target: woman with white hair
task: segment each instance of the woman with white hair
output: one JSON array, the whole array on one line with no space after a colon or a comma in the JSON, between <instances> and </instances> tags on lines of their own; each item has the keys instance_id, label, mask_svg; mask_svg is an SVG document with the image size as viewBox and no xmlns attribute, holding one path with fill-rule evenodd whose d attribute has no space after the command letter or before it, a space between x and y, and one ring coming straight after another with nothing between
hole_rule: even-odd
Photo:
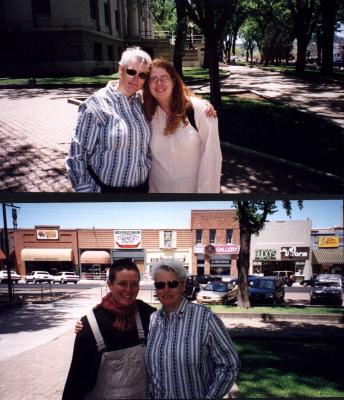
<instances>
[{"instance_id":1,"label":"woman with white hair","mask_svg":"<svg viewBox=\"0 0 344 400\"><path fill-rule=\"evenodd\" d=\"M165 259L154 265L152 273L158 298L162 305L162 309L152 314L149 329L145 360L149 378L149 397L155 399L186 399L221 398L225 396L232 386L239 372L240 360L228 333L222 321L212 312L204 306L192 303L183 296L187 277L186 271L182 264L172 259Z\"/></svg>"}]
</instances>

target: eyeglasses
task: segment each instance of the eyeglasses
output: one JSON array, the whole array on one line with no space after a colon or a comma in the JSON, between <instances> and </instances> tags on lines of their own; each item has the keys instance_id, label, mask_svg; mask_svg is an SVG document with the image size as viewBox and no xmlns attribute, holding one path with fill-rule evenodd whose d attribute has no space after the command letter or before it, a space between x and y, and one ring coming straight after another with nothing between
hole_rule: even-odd
<instances>
[{"instance_id":1,"label":"eyeglasses","mask_svg":"<svg viewBox=\"0 0 344 400\"><path fill-rule=\"evenodd\" d=\"M161 75L163 76L158 77L160 76L150 76L150 78L149 79L151 83L158 83L159 80L161 83L165 83L170 81L171 79L171 77L167 75Z\"/></svg>"},{"instance_id":2,"label":"eyeglasses","mask_svg":"<svg viewBox=\"0 0 344 400\"><path fill-rule=\"evenodd\" d=\"M124 281L114 281L120 288L124 289L129 287L131 289L137 289L139 286L139 282L137 281L130 281L132 282Z\"/></svg>"},{"instance_id":3,"label":"eyeglasses","mask_svg":"<svg viewBox=\"0 0 344 400\"><path fill-rule=\"evenodd\" d=\"M158 281L160 282L155 282L154 285L156 289L161 289L165 288L166 285L166 283L169 288L177 288L180 282L178 281L171 281L173 280L166 282Z\"/></svg>"},{"instance_id":4,"label":"eyeglasses","mask_svg":"<svg viewBox=\"0 0 344 400\"><path fill-rule=\"evenodd\" d=\"M128 69L127 67L126 72L129 76L136 76L138 73L139 78L145 80L149 78L149 73L142 72L138 72L137 70L129 68Z\"/></svg>"}]
</instances>

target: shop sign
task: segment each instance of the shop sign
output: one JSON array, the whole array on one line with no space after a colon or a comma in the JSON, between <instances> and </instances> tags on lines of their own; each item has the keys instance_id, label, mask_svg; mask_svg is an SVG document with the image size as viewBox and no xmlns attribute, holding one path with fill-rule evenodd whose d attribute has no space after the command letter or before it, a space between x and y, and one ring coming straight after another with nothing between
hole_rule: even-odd
<instances>
[{"instance_id":1,"label":"shop sign","mask_svg":"<svg viewBox=\"0 0 344 400\"><path fill-rule=\"evenodd\" d=\"M216 252L215 246L211 244L207 244L209 245L205 246L204 253L205 255L209 255L217 253Z\"/></svg>"},{"instance_id":2,"label":"shop sign","mask_svg":"<svg viewBox=\"0 0 344 400\"><path fill-rule=\"evenodd\" d=\"M239 254L240 250L240 245L217 245L213 246L215 247L216 254L235 254L235 255Z\"/></svg>"},{"instance_id":3,"label":"shop sign","mask_svg":"<svg viewBox=\"0 0 344 400\"><path fill-rule=\"evenodd\" d=\"M114 235L115 233L115 248L118 249L126 249L141 248L141 231L139 230L115 230Z\"/></svg>"},{"instance_id":4,"label":"shop sign","mask_svg":"<svg viewBox=\"0 0 344 400\"><path fill-rule=\"evenodd\" d=\"M255 252L255 259L258 260L275 260L277 251L274 249L256 249Z\"/></svg>"},{"instance_id":5,"label":"shop sign","mask_svg":"<svg viewBox=\"0 0 344 400\"><path fill-rule=\"evenodd\" d=\"M37 229L36 232L36 236L37 240L58 240L59 238L58 233L58 229Z\"/></svg>"},{"instance_id":6,"label":"shop sign","mask_svg":"<svg viewBox=\"0 0 344 400\"><path fill-rule=\"evenodd\" d=\"M339 247L339 237L337 236L322 236L318 238L318 247L321 248L332 248Z\"/></svg>"},{"instance_id":7,"label":"shop sign","mask_svg":"<svg viewBox=\"0 0 344 400\"><path fill-rule=\"evenodd\" d=\"M286 246L281 248L281 260L289 260L296 259L300 260L301 259L305 260L309 259L309 247L306 247Z\"/></svg>"},{"instance_id":8,"label":"shop sign","mask_svg":"<svg viewBox=\"0 0 344 400\"><path fill-rule=\"evenodd\" d=\"M196 244L194 247L194 254L204 254L204 245L200 244Z\"/></svg>"}]
</instances>

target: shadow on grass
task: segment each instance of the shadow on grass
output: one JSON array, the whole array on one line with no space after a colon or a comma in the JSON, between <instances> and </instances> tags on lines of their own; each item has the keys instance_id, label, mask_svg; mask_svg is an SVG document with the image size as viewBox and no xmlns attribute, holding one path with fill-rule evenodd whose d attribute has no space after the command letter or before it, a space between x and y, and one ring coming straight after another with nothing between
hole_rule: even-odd
<instances>
[{"instance_id":1,"label":"shadow on grass","mask_svg":"<svg viewBox=\"0 0 344 400\"><path fill-rule=\"evenodd\" d=\"M220 133L221 139L230 143L295 162L329 173L344 177L343 166L344 130L338 126L316 116L301 112L294 109L262 100L257 101L235 97L225 97L224 102L224 111L220 119Z\"/></svg>"},{"instance_id":2,"label":"shadow on grass","mask_svg":"<svg viewBox=\"0 0 344 400\"><path fill-rule=\"evenodd\" d=\"M327 338L314 340L310 343L307 339L301 340L286 340L246 339L235 338L234 342L241 358L242 366L237 383L240 389L241 397L263 397L275 398L282 397L297 398L301 397L344 396L344 391L341 366L344 354L344 344L340 338L328 340Z\"/></svg>"}]
</instances>

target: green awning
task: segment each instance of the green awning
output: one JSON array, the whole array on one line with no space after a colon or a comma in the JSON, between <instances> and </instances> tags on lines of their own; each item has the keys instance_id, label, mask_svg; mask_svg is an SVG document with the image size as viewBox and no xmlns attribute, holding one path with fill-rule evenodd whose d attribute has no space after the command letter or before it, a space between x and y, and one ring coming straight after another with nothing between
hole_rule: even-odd
<instances>
[{"instance_id":1,"label":"green awning","mask_svg":"<svg viewBox=\"0 0 344 400\"><path fill-rule=\"evenodd\" d=\"M312 264L344 264L344 249L342 248L326 248L322 249L317 249L313 250L312 259Z\"/></svg>"}]
</instances>

